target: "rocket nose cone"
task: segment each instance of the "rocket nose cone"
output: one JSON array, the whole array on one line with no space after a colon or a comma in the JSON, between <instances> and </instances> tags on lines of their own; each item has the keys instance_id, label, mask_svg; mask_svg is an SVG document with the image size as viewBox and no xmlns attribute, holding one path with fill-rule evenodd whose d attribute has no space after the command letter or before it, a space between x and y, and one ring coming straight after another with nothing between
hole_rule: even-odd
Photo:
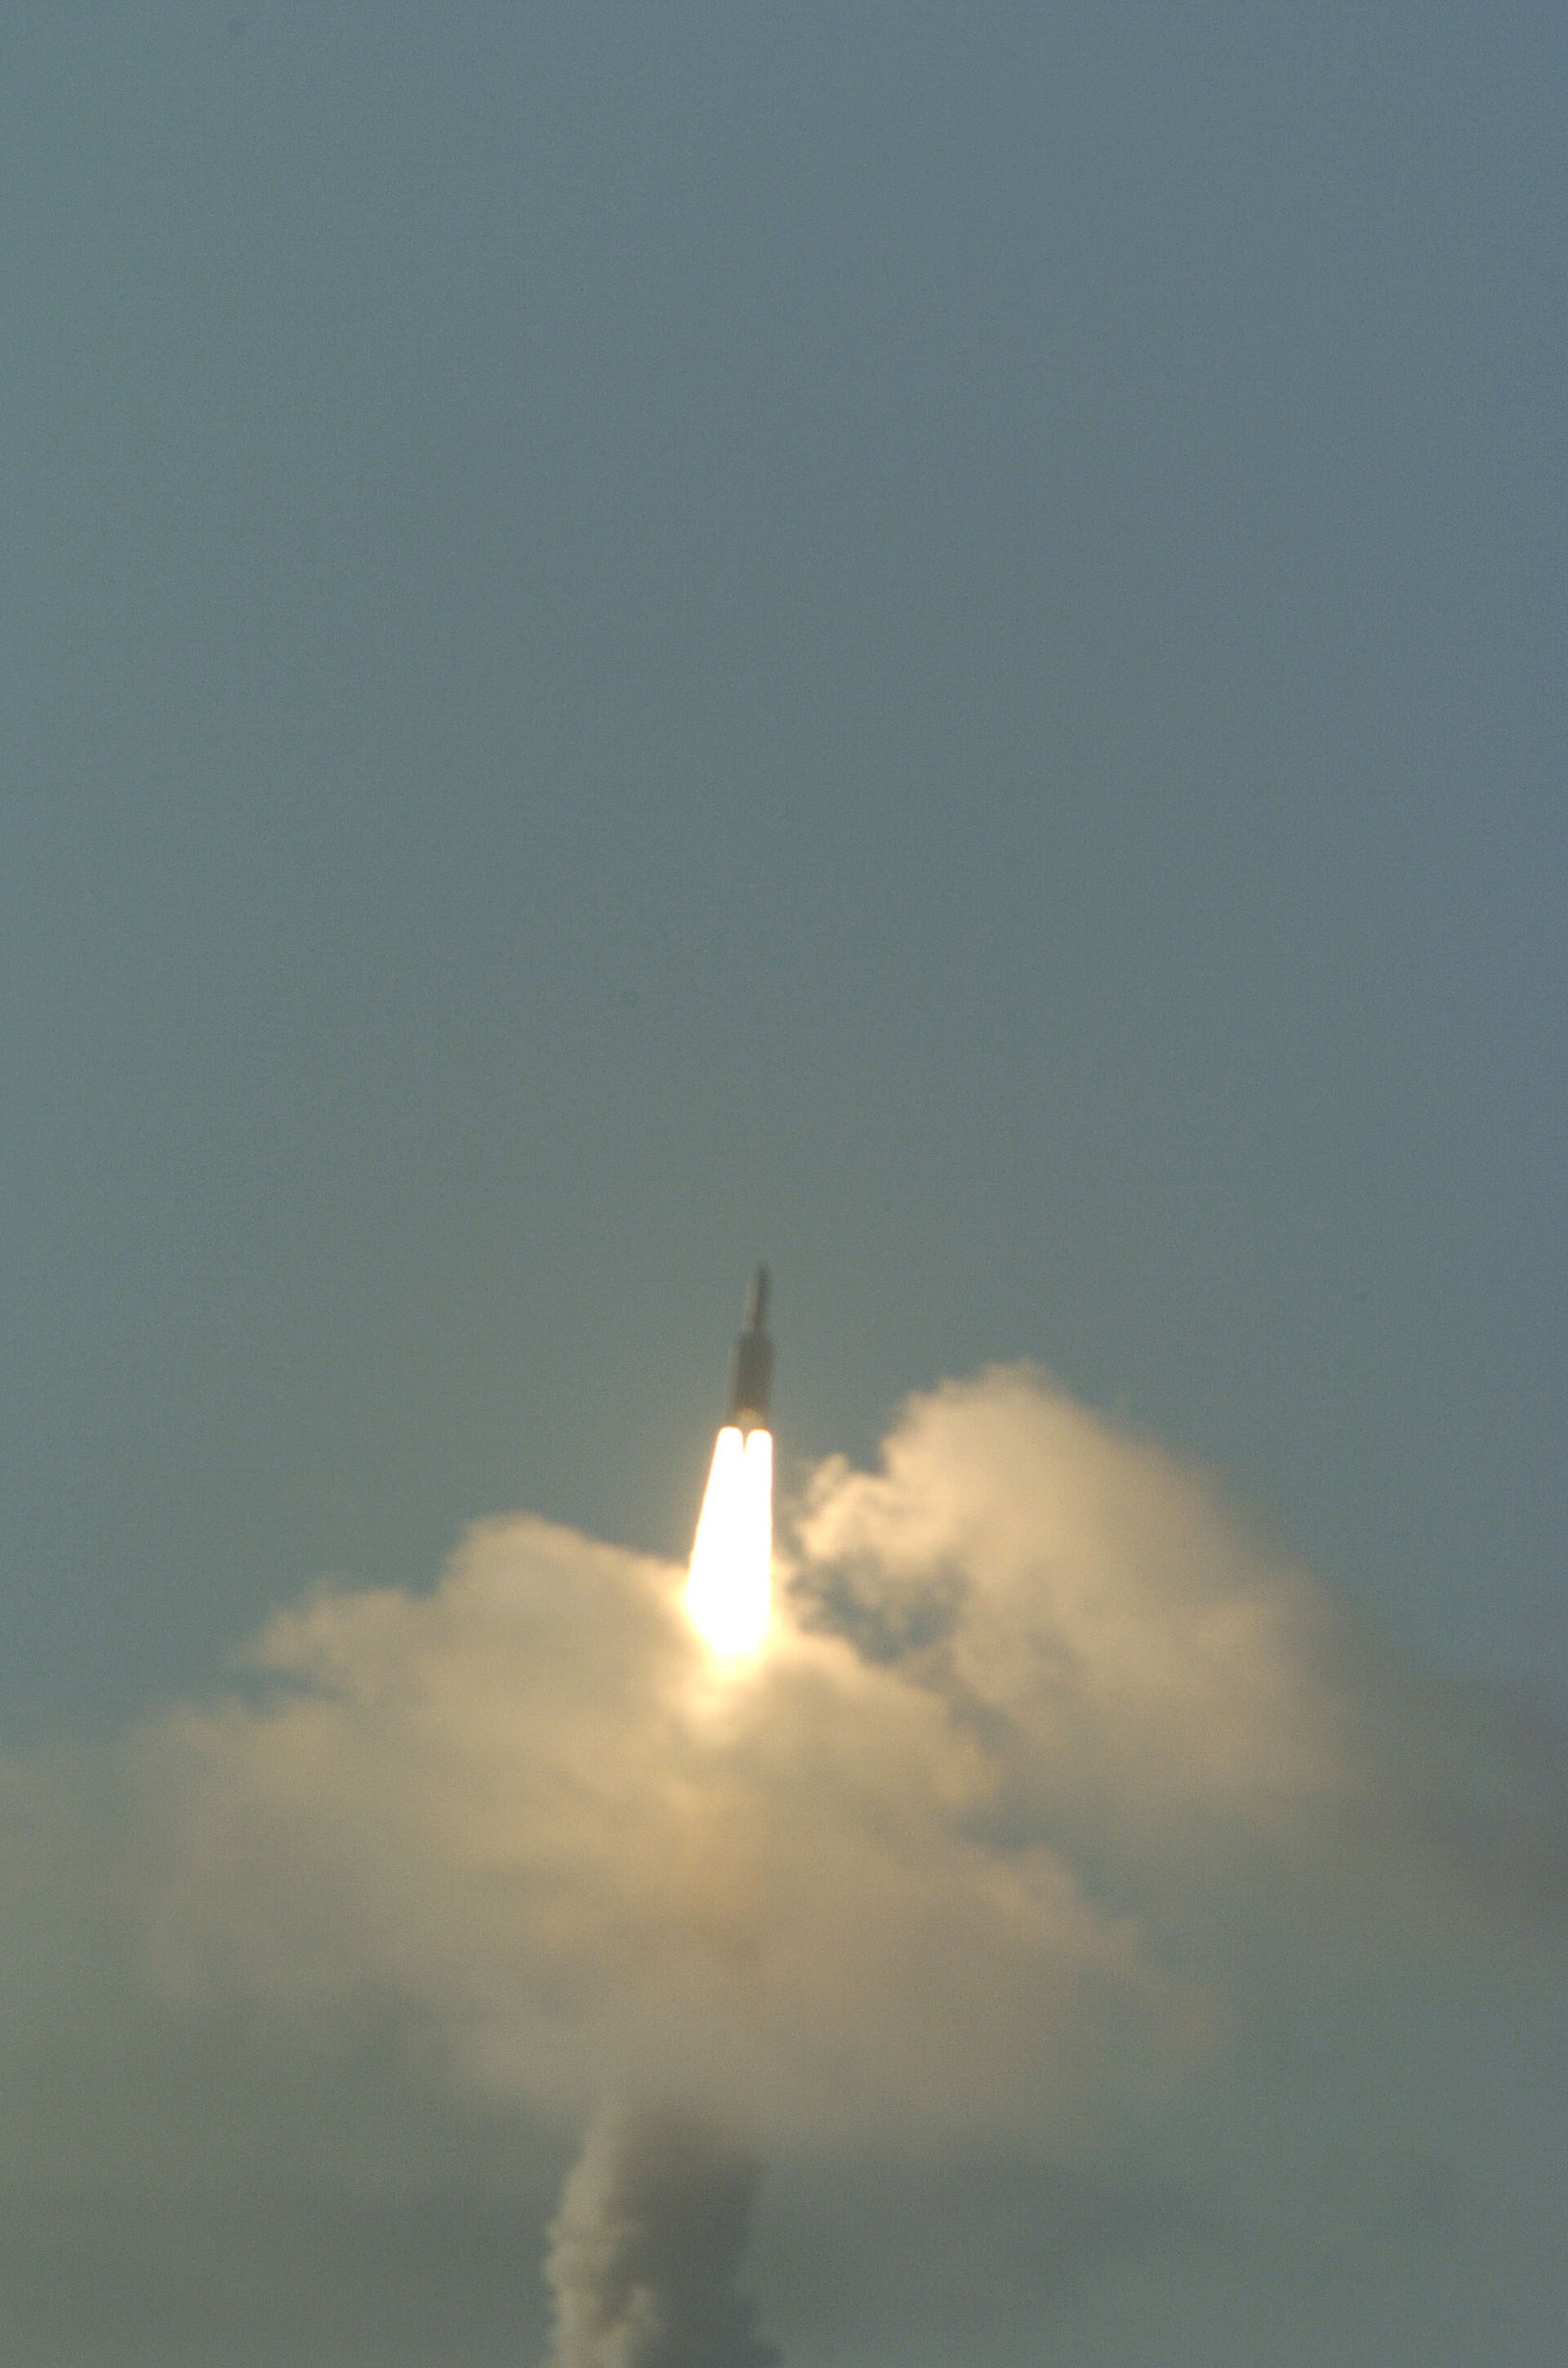
<instances>
[{"instance_id":1,"label":"rocket nose cone","mask_svg":"<svg viewBox=\"0 0 1568 2368\"><path fill-rule=\"evenodd\" d=\"M769 1294L769 1275L766 1264L759 1263L755 1269L747 1295L744 1315L744 1329L756 1332L766 1329Z\"/></svg>"}]
</instances>

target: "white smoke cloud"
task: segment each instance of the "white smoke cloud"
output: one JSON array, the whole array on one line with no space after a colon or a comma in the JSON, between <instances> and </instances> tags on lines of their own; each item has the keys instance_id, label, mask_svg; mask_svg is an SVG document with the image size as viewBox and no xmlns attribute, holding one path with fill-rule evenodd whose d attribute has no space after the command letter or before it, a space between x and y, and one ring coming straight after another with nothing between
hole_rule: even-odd
<instances>
[{"instance_id":1,"label":"white smoke cloud","mask_svg":"<svg viewBox=\"0 0 1568 2368\"><path fill-rule=\"evenodd\" d=\"M1049 2315L1076 2310L1084 2360L1256 2357L1265 2295L1288 2292L1321 2362L1380 2357L1353 2329L1381 2324L1382 2360L1461 2361L1485 2328L1494 2263L1550 2299L1555 2248L1534 2233L1554 2175L1543 2130L1561 2075L1568 1816L1553 1729L1410 1669L1347 1602L1249 1535L1205 1478L1101 1421L1028 1372L1004 1371L911 1401L874 1474L832 1463L813 1475L787 1541L791 1614L778 1648L746 1676L718 1677L681 1612L679 1569L524 1518L478 1525L430 1595L324 1590L275 1619L224 1695L153 1718L93 1773L91 1818L46 1772L20 1774L10 1826L29 1916L55 1825L78 1862L76 1926L109 1935L117 2013L156 2018L151 2090L186 2031L209 2034L208 2119L222 2047L335 2066L370 2053L487 2126L574 2131L611 2095L676 2100L673 2119L599 2121L556 2221L557 2368L663 2362L654 2328L711 2317L673 2359L761 2360L733 2287L753 2155L770 2169L759 2240L768 2319L785 2338L812 2241L828 2256L881 2196L878 2250L899 2267L903 2358L952 2357L967 2260L969 2287ZM1446 2301L1423 2351L1400 2351L1366 2296L1406 2266ZM723 2242L705 2257L657 2217L654 2165L682 2161L671 2197L706 2195ZM1156 2290L1176 2295L1203 2338L1150 2331L1138 2316ZM837 2320L875 2283L863 2246L841 2264ZM1220 2341L1227 2293L1253 2352ZM1301 2290L1364 2298L1313 2318ZM1526 2334L1488 2356L1530 2363ZM34 1936L40 1999L53 1961Z\"/></svg>"},{"instance_id":2,"label":"white smoke cloud","mask_svg":"<svg viewBox=\"0 0 1568 2368\"><path fill-rule=\"evenodd\" d=\"M1067 1855L1041 1832L997 1835L999 1763L934 1689L896 1668L869 1665L844 1637L801 1634L748 1680L719 1683L678 1609L679 1572L527 1521L476 1530L432 1598L325 1594L273 1623L255 1660L281 1688L260 1708L233 1700L159 1721L137 1747L150 1855L144 1930L153 1977L198 2000L239 1994L288 2012L332 2013L358 1998L397 1997L438 2029L468 2080L547 2112L581 2116L606 2089L656 2083L774 2144L882 2133L1037 2128L1089 2089L1164 2083L1210 2034L1208 2000L1148 1954L1130 1917L1092 1901Z\"/></svg>"},{"instance_id":3,"label":"white smoke cloud","mask_svg":"<svg viewBox=\"0 0 1568 2368\"><path fill-rule=\"evenodd\" d=\"M467 2078L549 2112L580 2115L610 2086L659 2084L775 2141L885 2135L1032 2137L1083 2112L1172 2091L1249 2010L1245 1958L1329 1931L1342 1952L1465 1943L1466 1895L1507 1888L1528 1820L1517 1810L1490 1846L1475 1729L1458 1702L1409 1677L1354 1614L1301 1571L1257 1553L1205 1483L1021 1373L1005 1372L915 1402L876 1475L831 1465L817 1475L798 1528L797 1631L754 1676L721 1683L679 1611L677 1570L528 1520L478 1526L432 1595L324 1593L277 1618L252 1656L271 1697L177 1711L139 1736L147 1964L165 1988L323 2012L366 1996L398 1998L439 2030ZM1534 1848L1536 1905L1555 1906L1557 1830Z\"/></svg>"}]
</instances>

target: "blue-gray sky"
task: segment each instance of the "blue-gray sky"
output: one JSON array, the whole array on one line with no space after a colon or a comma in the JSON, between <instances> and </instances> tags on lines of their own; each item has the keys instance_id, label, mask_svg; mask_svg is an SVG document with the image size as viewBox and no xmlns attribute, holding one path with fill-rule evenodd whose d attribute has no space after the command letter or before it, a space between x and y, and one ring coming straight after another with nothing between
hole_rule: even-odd
<instances>
[{"instance_id":1,"label":"blue-gray sky","mask_svg":"<svg viewBox=\"0 0 1568 2368\"><path fill-rule=\"evenodd\" d=\"M673 1547L688 1525L724 1342L750 1258L777 1264L784 1449L865 1448L903 1390L995 1356L1028 1355L1211 1463L1408 1635L1457 1660L1568 1668L1561 1596L1563 1263L1562 23L1550 7L1072 6L16 9L5 39L6 1283L6 1708L88 1716L191 1679L260 1610L322 1569L424 1579L465 1517L520 1500L625 1540Z\"/></svg>"},{"instance_id":2,"label":"blue-gray sky","mask_svg":"<svg viewBox=\"0 0 1568 2368\"><path fill-rule=\"evenodd\" d=\"M658 1554L687 1541L746 1270L774 1262L785 1476L834 1449L867 1459L903 1394L997 1360L1034 1359L1078 1395L1198 1462L1420 1659L1561 1695L1568 1678L1563 1580L1565 860L1564 17L1552 6L1069 0L1059 6L13 6L0 32L3 758L0 951L5 1088L0 1740L104 1737L160 1702L204 1691L260 1620L321 1577L426 1589L466 1520L517 1506Z\"/></svg>"}]
</instances>

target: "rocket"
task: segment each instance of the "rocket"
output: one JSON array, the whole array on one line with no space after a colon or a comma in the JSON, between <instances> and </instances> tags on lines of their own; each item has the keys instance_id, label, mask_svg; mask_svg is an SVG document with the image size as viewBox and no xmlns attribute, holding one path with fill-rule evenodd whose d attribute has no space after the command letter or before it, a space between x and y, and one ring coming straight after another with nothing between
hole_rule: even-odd
<instances>
[{"instance_id":1,"label":"rocket","mask_svg":"<svg viewBox=\"0 0 1568 2368\"><path fill-rule=\"evenodd\" d=\"M755 1270L731 1364L726 1415L714 1441L710 1470L693 1543L684 1602L693 1624L719 1663L750 1660L762 1649L772 1622L771 1544L773 1440L768 1415L774 1353L767 1327L768 1269L760 1265Z\"/></svg>"},{"instance_id":2,"label":"rocket","mask_svg":"<svg viewBox=\"0 0 1568 2368\"><path fill-rule=\"evenodd\" d=\"M774 1345L766 1328L769 1293L769 1280L767 1267L759 1263L754 1273L746 1299L743 1327L735 1341L732 1360L726 1424L739 1428L743 1433L769 1428L769 1403L774 1360Z\"/></svg>"}]
</instances>

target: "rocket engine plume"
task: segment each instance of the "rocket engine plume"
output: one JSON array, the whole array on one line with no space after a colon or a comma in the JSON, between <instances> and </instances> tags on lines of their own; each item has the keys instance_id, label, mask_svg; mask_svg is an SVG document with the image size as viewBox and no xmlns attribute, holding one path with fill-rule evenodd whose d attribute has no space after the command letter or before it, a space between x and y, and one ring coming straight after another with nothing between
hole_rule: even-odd
<instances>
[{"instance_id":1,"label":"rocket engine plume","mask_svg":"<svg viewBox=\"0 0 1568 2368\"><path fill-rule=\"evenodd\" d=\"M686 1594L687 1615L714 1652L726 1659L746 1656L761 1646L771 1614L771 1509L772 1440L769 1432L757 1428L744 1439L739 1428L727 1424L718 1435L691 1557Z\"/></svg>"},{"instance_id":2,"label":"rocket engine plume","mask_svg":"<svg viewBox=\"0 0 1568 2368\"><path fill-rule=\"evenodd\" d=\"M727 1419L718 1434L692 1552L686 1596L687 1612L713 1652L733 1659L755 1653L763 1642L771 1614L771 1537L772 1438L767 1423L774 1350L766 1327L769 1279L766 1266L757 1266L748 1294L744 1325L733 1351Z\"/></svg>"}]
</instances>

